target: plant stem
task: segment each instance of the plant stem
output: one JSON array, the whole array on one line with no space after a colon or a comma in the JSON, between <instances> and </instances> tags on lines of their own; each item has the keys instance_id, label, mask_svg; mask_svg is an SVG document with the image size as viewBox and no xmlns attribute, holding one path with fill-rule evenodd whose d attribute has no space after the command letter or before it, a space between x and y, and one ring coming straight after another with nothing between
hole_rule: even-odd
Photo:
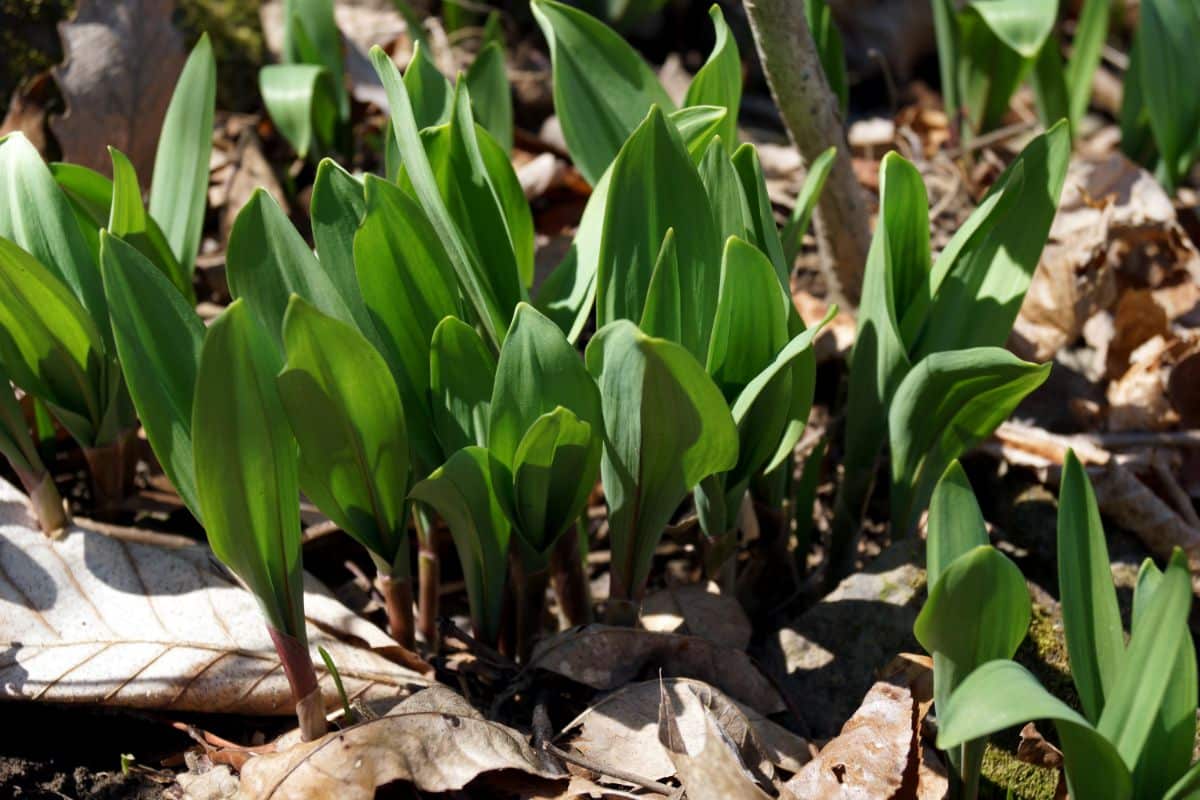
<instances>
[{"instance_id":1,"label":"plant stem","mask_svg":"<svg viewBox=\"0 0 1200 800\"><path fill-rule=\"evenodd\" d=\"M714 539L702 536L702 549L704 556L704 567L706 576L718 584L723 594L732 594L735 588L736 578L736 559L732 558L737 549L738 539L738 528L734 527Z\"/></svg>"},{"instance_id":2,"label":"plant stem","mask_svg":"<svg viewBox=\"0 0 1200 800\"><path fill-rule=\"evenodd\" d=\"M418 539L418 614L417 629L431 652L437 652L439 645L438 618L440 597L440 564L435 544L431 538L432 525L423 510L415 508L413 513Z\"/></svg>"},{"instance_id":3,"label":"plant stem","mask_svg":"<svg viewBox=\"0 0 1200 800\"><path fill-rule=\"evenodd\" d=\"M96 516L102 519L114 517L128 493L133 481L137 460L137 431L135 427L119 433L112 442L82 449L89 467L93 486L93 499Z\"/></svg>"},{"instance_id":4,"label":"plant stem","mask_svg":"<svg viewBox=\"0 0 1200 800\"><path fill-rule=\"evenodd\" d=\"M511 566L515 599L515 644L512 654L520 662L527 663L532 652L534 642L541 632L543 615L545 610L545 595L549 580L549 570L543 569L531 572L527 570L519 555L514 553L511 557Z\"/></svg>"},{"instance_id":5,"label":"plant stem","mask_svg":"<svg viewBox=\"0 0 1200 800\"><path fill-rule=\"evenodd\" d=\"M580 547L580 533L577 525L572 525L559 538L551 552L550 559L551 579L565 623L570 626L587 624L593 621L592 599Z\"/></svg>"},{"instance_id":6,"label":"plant stem","mask_svg":"<svg viewBox=\"0 0 1200 800\"><path fill-rule=\"evenodd\" d=\"M47 472L33 473L18 469L17 474L30 499L32 509L42 531L52 538L57 538L70 523L70 517L52 476Z\"/></svg>"},{"instance_id":7,"label":"plant stem","mask_svg":"<svg viewBox=\"0 0 1200 800\"><path fill-rule=\"evenodd\" d=\"M389 632L393 639L409 650L415 650L415 641L412 581L409 575L389 575L380 571L376 577L376 587L384 598Z\"/></svg>"},{"instance_id":8,"label":"plant stem","mask_svg":"<svg viewBox=\"0 0 1200 800\"><path fill-rule=\"evenodd\" d=\"M298 719L301 737L305 741L311 741L324 735L327 729L323 699L320 692L312 660L305 642L289 634L279 631L268 624L268 631L278 654L292 693Z\"/></svg>"},{"instance_id":9,"label":"plant stem","mask_svg":"<svg viewBox=\"0 0 1200 800\"><path fill-rule=\"evenodd\" d=\"M806 168L831 146L836 146L838 153L815 210L814 225L823 271L835 298L851 307L856 306L860 298L863 274L870 241L869 214L862 191L854 174L836 96L829 87L804 12L804 4L793 0L743 0L765 74L784 122Z\"/></svg>"}]
</instances>

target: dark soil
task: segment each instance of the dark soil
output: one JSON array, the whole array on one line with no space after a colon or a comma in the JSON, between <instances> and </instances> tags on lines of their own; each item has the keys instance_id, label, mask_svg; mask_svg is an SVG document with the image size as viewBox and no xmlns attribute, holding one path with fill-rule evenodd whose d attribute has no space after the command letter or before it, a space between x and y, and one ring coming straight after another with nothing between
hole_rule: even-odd
<instances>
[{"instance_id":1,"label":"dark soil","mask_svg":"<svg viewBox=\"0 0 1200 800\"><path fill-rule=\"evenodd\" d=\"M85 767L63 767L56 760L36 761L4 756L0 760L0 797L35 800L61 800L66 797L75 800L148 800L161 797L163 786L145 776L115 772L92 771Z\"/></svg>"}]
</instances>

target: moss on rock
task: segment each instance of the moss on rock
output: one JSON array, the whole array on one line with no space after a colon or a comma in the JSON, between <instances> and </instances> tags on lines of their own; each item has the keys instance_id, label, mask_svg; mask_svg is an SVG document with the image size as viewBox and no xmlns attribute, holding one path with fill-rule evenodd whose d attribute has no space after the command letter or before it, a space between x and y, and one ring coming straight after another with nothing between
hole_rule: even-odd
<instances>
[{"instance_id":1,"label":"moss on rock","mask_svg":"<svg viewBox=\"0 0 1200 800\"><path fill-rule=\"evenodd\" d=\"M989 743L986 748L981 772L989 786L981 787L981 798L1005 798L1010 790L1013 800L1053 800L1057 786L1059 774L1057 770L1033 765L1018 760L1014 754Z\"/></svg>"}]
</instances>

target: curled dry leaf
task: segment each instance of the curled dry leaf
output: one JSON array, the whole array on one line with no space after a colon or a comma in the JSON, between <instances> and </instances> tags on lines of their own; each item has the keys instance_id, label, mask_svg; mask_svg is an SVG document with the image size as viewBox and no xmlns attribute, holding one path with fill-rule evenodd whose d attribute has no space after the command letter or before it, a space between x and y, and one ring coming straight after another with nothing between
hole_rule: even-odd
<instances>
[{"instance_id":1,"label":"curled dry leaf","mask_svg":"<svg viewBox=\"0 0 1200 800\"><path fill-rule=\"evenodd\" d=\"M600 625L589 625L568 630L538 643L529 666L554 673L599 690L612 690L638 679L660 674L666 677L688 677L710 684L730 697L764 714L773 714L784 710L784 704L778 693L745 652L719 646L698 637Z\"/></svg>"},{"instance_id":2,"label":"curled dry leaf","mask_svg":"<svg viewBox=\"0 0 1200 800\"><path fill-rule=\"evenodd\" d=\"M922 778L931 783L939 783L936 773L921 770L922 760L921 724L932 703L932 664L930 659L920 656L905 655L897 658L868 692L859 708L843 727L840 735L828 743L822 751L784 786L799 800L829 800L836 798L871 800L890 798L934 797L944 784L922 792L918 788Z\"/></svg>"},{"instance_id":3,"label":"curled dry leaf","mask_svg":"<svg viewBox=\"0 0 1200 800\"><path fill-rule=\"evenodd\" d=\"M1183 338L1156 335L1136 348L1129 356L1129 367L1120 378L1110 383L1107 389L1108 411L1107 420L1109 429L1115 431L1130 430L1163 431L1176 424L1180 418L1169 393L1170 382L1175 366L1200 352L1200 337L1190 336ZM1177 383L1174 395L1186 407L1190 400Z\"/></svg>"},{"instance_id":4,"label":"curled dry leaf","mask_svg":"<svg viewBox=\"0 0 1200 800\"><path fill-rule=\"evenodd\" d=\"M675 776L676 770L669 752L659 743L657 709L664 691L671 701L676 723L688 752L697 752L705 746L707 717L713 718L727 740L736 746L745 764L770 780L777 765L790 773L798 771L810 758L808 746L804 740L750 708L730 699L718 690L700 681L675 678L631 684L603 698L564 727L558 739L594 762L620 766L625 771L656 780Z\"/></svg>"},{"instance_id":5,"label":"curled dry leaf","mask_svg":"<svg viewBox=\"0 0 1200 800\"><path fill-rule=\"evenodd\" d=\"M104 534L81 523L53 542L42 535L29 514L24 497L8 484L0 481L0 683L3 698L171 710L283 715L293 713L290 690L254 599L220 567L205 546L163 547ZM337 602L316 580L306 581L305 599L313 661L321 664L315 648L324 646L338 667L348 695L366 700L406 694L413 688L427 686L431 681L390 661L371 648L396 645L384 633ZM332 679L318 671L327 709L340 703Z\"/></svg>"},{"instance_id":6,"label":"curled dry leaf","mask_svg":"<svg viewBox=\"0 0 1200 800\"><path fill-rule=\"evenodd\" d=\"M410 782L419 792L455 792L483 774L508 769L547 779L566 777L556 766L532 748L518 731L485 719L459 696L442 686L418 693L390 710L388 714L329 734L317 740L296 745L285 751L252 759L243 768L240 796L246 800L371 800L378 787L397 781Z\"/></svg>"},{"instance_id":7,"label":"curled dry leaf","mask_svg":"<svg viewBox=\"0 0 1200 800\"><path fill-rule=\"evenodd\" d=\"M80 0L75 18L60 26L65 58L63 66L54 71L68 111L50 122L61 149L65 160L111 175L111 160L106 146L116 147L130 159L142 181L148 181L152 173L158 136L175 84L186 59L182 36L172 23L175 4L169 0Z\"/></svg>"},{"instance_id":8,"label":"curled dry leaf","mask_svg":"<svg viewBox=\"0 0 1200 800\"><path fill-rule=\"evenodd\" d=\"M744 651L751 641L751 624L740 603L734 597L721 594L714 583L705 586L689 585L668 588L650 595L643 603L641 621L647 630L698 636L720 646Z\"/></svg>"}]
</instances>

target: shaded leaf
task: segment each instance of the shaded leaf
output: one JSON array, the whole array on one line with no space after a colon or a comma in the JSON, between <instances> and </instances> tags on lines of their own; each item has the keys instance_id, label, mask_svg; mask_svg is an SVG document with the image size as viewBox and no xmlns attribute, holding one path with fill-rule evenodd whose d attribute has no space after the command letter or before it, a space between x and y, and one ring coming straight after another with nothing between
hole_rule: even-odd
<instances>
[{"instance_id":1,"label":"shaded leaf","mask_svg":"<svg viewBox=\"0 0 1200 800\"><path fill-rule=\"evenodd\" d=\"M470 445L487 446L489 439L489 417L496 370L496 360L475 329L455 317L446 317L436 326L431 341L429 374L433 417L438 439L444 452L452 453Z\"/></svg>"},{"instance_id":2,"label":"shaded leaf","mask_svg":"<svg viewBox=\"0 0 1200 800\"><path fill-rule=\"evenodd\" d=\"M511 90L505 66L505 57L503 44L493 43L483 47L466 73L465 78L477 119L506 153L513 148L513 108Z\"/></svg>"},{"instance_id":3,"label":"shaded leaf","mask_svg":"<svg viewBox=\"0 0 1200 800\"><path fill-rule=\"evenodd\" d=\"M315 149L323 151L332 149L338 120L337 99L333 78L326 68L318 65L301 63L264 66L259 73L259 88L265 108L279 131L301 158L307 158Z\"/></svg>"},{"instance_id":4,"label":"shaded leaf","mask_svg":"<svg viewBox=\"0 0 1200 800\"><path fill-rule=\"evenodd\" d=\"M310 204L312 233L321 269L327 276L351 315L358 330L374 343L378 337L368 311L359 286L354 257L354 238L366 213L365 189L362 183L331 159L324 159L318 164Z\"/></svg>"}]
</instances>

